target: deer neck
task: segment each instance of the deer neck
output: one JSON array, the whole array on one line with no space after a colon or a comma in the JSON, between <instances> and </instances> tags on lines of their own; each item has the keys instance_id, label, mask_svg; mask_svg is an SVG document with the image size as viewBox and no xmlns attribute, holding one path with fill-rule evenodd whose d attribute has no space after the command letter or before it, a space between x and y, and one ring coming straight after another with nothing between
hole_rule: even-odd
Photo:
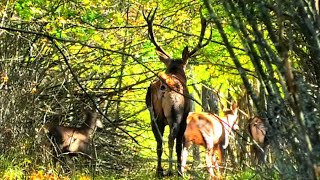
<instances>
[{"instance_id":1,"label":"deer neck","mask_svg":"<svg viewBox=\"0 0 320 180\"><path fill-rule=\"evenodd\" d=\"M83 123L82 127L81 125L81 128L85 134L89 135L93 134L93 133L95 129L95 125L93 121L88 122Z\"/></svg>"},{"instance_id":2,"label":"deer neck","mask_svg":"<svg viewBox=\"0 0 320 180\"><path fill-rule=\"evenodd\" d=\"M219 119L223 122L221 122L224 128L224 142L222 147L224 148L222 149L226 149L229 143L229 136L232 130L232 124L230 124L230 118L229 120L228 116L226 116L222 118Z\"/></svg>"},{"instance_id":3,"label":"deer neck","mask_svg":"<svg viewBox=\"0 0 320 180\"><path fill-rule=\"evenodd\" d=\"M166 73L171 74L171 76L179 80L182 84L186 84L187 81L186 78L185 72L182 70L179 71L175 70L176 71L171 70L167 70Z\"/></svg>"}]
</instances>

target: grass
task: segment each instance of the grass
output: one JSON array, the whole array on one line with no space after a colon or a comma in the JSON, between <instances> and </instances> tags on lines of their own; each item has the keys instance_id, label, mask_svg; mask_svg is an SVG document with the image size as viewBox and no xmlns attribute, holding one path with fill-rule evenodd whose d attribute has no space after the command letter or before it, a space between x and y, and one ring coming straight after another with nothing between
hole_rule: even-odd
<instances>
[{"instance_id":1,"label":"grass","mask_svg":"<svg viewBox=\"0 0 320 180\"><path fill-rule=\"evenodd\" d=\"M9 180L31 179L32 180L53 180L57 179L74 180L90 180L94 175L94 179L100 180L142 180L159 179L156 175L156 143L151 134L145 134L145 140L140 140L143 142L143 146L151 148L142 148L142 151L139 151L139 159L134 159L135 165L132 169L124 169L121 173L105 169L99 165L97 172L93 175L90 166L85 164L83 159L77 159L75 162L81 166L71 171L74 173L62 173L61 169L53 167L51 162L49 162L42 157L44 153L40 152L36 152L38 155L34 152L22 151L18 149L16 152L8 153L0 155L0 179ZM205 149L200 147L201 157L201 164L196 167L192 167L193 158L191 150L189 153L188 164L189 168L184 178L179 177L177 173L171 177L163 177L162 180L194 179L210 179L204 163ZM254 170L249 168L244 170L227 170L222 176L226 179L264 179ZM163 167L166 171L168 168L168 147L167 138L165 138L164 152L162 157L163 163ZM269 177L276 177L272 179L281 179L277 175L271 174ZM167 137L168 132L166 131L165 137ZM124 158L125 153L121 156ZM33 154L31 155L25 155L27 154Z\"/></svg>"},{"instance_id":2,"label":"grass","mask_svg":"<svg viewBox=\"0 0 320 180\"><path fill-rule=\"evenodd\" d=\"M26 158L22 161L18 161L17 157L13 156L6 156L6 158L3 154L0 158L0 179L9 180L18 180L22 179L39 180L56 180L60 179L67 180L92 180L92 174L89 167L84 168L75 170L72 174L65 174L60 172L48 164L47 166L43 166L35 164L33 164ZM156 163L155 159L145 159L145 161L140 159L138 163L137 161L137 166L130 170L123 171L121 174L114 172L97 172L94 179L101 180L142 180L159 179L155 174L156 167ZM188 169L186 174L184 178L179 177L176 173L173 177L162 177L161 180L195 179L199 180L204 179L209 179L209 176L203 162L197 167L191 167L192 160L190 160L189 163L190 168ZM230 179L239 179L244 180L248 179L257 180L263 179L254 169L248 169L240 171L232 170L222 175L226 180ZM270 174L269 178L270 177L275 177L272 179L281 179L275 174ZM164 168L166 171L168 168L168 162L163 162ZM200 161L204 161L203 157Z\"/></svg>"}]
</instances>

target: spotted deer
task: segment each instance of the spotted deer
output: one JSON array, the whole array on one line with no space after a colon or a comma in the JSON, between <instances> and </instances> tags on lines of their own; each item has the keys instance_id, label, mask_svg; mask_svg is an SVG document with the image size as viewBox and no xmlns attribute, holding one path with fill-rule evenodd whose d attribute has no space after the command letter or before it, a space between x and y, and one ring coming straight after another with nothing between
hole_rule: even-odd
<instances>
[{"instance_id":1,"label":"spotted deer","mask_svg":"<svg viewBox=\"0 0 320 180\"><path fill-rule=\"evenodd\" d=\"M181 160L182 159L181 171L183 175L185 171L188 153L188 148L193 144L206 147L206 163L209 174L211 179L215 179L219 177L214 175L213 167L215 167L219 173L219 165L222 160L222 156L221 147L226 148L229 143L229 136L232 130L239 130L238 121L237 122L238 114L238 108L236 103L233 103L232 108L230 109L223 110L224 114L224 117L221 117L215 114L204 112L190 112L187 118L187 126L184 134L183 149ZM218 156L218 160L216 159L215 152Z\"/></svg>"}]
</instances>

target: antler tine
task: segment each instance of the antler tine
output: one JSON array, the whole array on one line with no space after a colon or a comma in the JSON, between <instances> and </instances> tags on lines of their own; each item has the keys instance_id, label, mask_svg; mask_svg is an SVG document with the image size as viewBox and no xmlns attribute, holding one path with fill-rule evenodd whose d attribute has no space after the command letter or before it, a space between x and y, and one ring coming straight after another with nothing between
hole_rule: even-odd
<instances>
[{"instance_id":1,"label":"antler tine","mask_svg":"<svg viewBox=\"0 0 320 180\"><path fill-rule=\"evenodd\" d=\"M221 100L220 96L220 92L222 85L223 84L220 84L219 89L217 91L218 98L221 108L222 111L226 110L225 109L225 108Z\"/></svg>"},{"instance_id":2,"label":"antler tine","mask_svg":"<svg viewBox=\"0 0 320 180\"><path fill-rule=\"evenodd\" d=\"M202 12L201 14L200 12L201 20L201 30L198 43L196 47L189 53L189 57L190 57L195 54L198 50L204 47L209 44L210 40L211 42L212 34L212 29L211 27L210 34L210 35L206 42L203 45L202 42L204 38L205 32L208 24L206 19L204 18ZM199 11L201 12L201 10Z\"/></svg>"},{"instance_id":3,"label":"antler tine","mask_svg":"<svg viewBox=\"0 0 320 180\"><path fill-rule=\"evenodd\" d=\"M157 41L155 40L153 27L153 23L157 9L159 8L157 6L154 11L152 10L149 12L147 16L146 16L144 12L143 11L143 16L147 23L148 27L148 35L150 40L155 46L157 51L159 51L169 58L170 58L169 54L165 52L165 51L162 47L158 45Z\"/></svg>"},{"instance_id":4,"label":"antler tine","mask_svg":"<svg viewBox=\"0 0 320 180\"><path fill-rule=\"evenodd\" d=\"M220 93L220 89L221 91L222 84L220 84L218 91L217 89L217 94L220 106L221 106L221 110L224 111L225 109L223 104L221 100Z\"/></svg>"}]
</instances>

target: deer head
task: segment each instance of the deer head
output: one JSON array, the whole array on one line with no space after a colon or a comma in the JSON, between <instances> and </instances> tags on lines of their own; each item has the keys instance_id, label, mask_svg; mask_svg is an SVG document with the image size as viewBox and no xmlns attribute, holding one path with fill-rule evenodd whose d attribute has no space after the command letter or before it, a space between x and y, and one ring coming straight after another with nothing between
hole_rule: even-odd
<instances>
[{"instance_id":1,"label":"deer head","mask_svg":"<svg viewBox=\"0 0 320 180\"><path fill-rule=\"evenodd\" d=\"M182 53L182 58L180 59L175 60L159 45L155 39L153 27L153 23L158 6L154 11L153 11L152 9L147 16L144 11L143 14L145 20L146 20L148 27L148 34L150 41L154 44L156 48L156 52L158 55L161 61L165 64L167 68L166 73L179 74L184 74L188 63L188 59L192 57L197 51L205 46L210 42L212 35L212 29L210 32L210 36L205 43L202 43L208 23L201 13L201 30L198 43L196 47L191 51L188 50L188 47L185 47ZM182 78L186 79L185 77Z\"/></svg>"}]
</instances>

